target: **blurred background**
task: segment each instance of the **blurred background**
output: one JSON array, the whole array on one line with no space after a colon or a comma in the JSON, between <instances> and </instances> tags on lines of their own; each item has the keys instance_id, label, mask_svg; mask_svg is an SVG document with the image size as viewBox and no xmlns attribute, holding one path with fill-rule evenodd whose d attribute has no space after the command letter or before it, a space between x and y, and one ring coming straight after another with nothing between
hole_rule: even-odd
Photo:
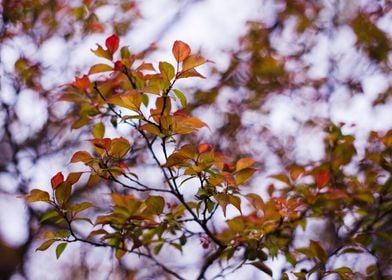
<instances>
[{"instance_id":1,"label":"blurred background","mask_svg":"<svg viewBox=\"0 0 392 280\"><path fill-rule=\"evenodd\" d=\"M340 125L343 132L355 135L355 150L358 158L364 155L370 131L382 132L392 128L392 82L391 69L392 3L387 0L314 0L310 1L292 0L164 0L158 1L106 0L63 1L57 0L2 0L0 7L0 190L0 279L135 279L158 279L152 266L151 271L139 271L142 263L137 259L117 263L108 250L73 243L60 260L56 260L52 249L42 252L35 252L42 229L38 223L40 214L46 209L40 205L28 205L16 196L25 194L33 188L50 189L50 178L60 170L73 168L67 164L73 152L87 144L82 141L89 138L88 129L71 130L73 107L57 100L63 85L71 83L76 75L83 75L97 59L90 50L114 33L120 36L122 45L128 45L134 53L144 52L145 59L156 63L160 60L172 61L171 46L175 40L182 40L212 62L200 70L207 79L182 82L180 86L188 94L191 112L207 123L210 129L199 132L199 141L209 142L233 158L248 155L261 163L260 173L252 180L250 188L268 199L268 188L272 183L270 175L278 173L294 163L304 165L325 160L325 128L330 121ZM256 271L244 271L241 279L260 279ZM274 263L277 279L284 262L278 258ZM195 260L190 259L179 265L192 266ZM309 230L308 235L322 234L316 230ZM359 163L355 161L349 169L354 170ZM188 276L192 279L192 268L188 268ZM364 263L373 261L364 257Z\"/></svg>"}]
</instances>

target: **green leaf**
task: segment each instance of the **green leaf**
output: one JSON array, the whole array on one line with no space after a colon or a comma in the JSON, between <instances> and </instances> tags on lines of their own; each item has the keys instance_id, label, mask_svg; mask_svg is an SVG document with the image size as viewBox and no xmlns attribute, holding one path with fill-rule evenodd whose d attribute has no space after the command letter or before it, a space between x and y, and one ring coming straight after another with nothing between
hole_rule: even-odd
<instances>
[{"instance_id":1,"label":"green leaf","mask_svg":"<svg viewBox=\"0 0 392 280\"><path fill-rule=\"evenodd\" d=\"M100 123L95 124L92 130L93 136L96 138L103 138L105 133L105 127L103 123L102 122L98 122Z\"/></svg>"},{"instance_id":2,"label":"green leaf","mask_svg":"<svg viewBox=\"0 0 392 280\"><path fill-rule=\"evenodd\" d=\"M122 47L120 51L121 55L121 57L122 59L127 58L129 58L131 55L128 47L127 46L123 46L125 47Z\"/></svg>"},{"instance_id":3,"label":"green leaf","mask_svg":"<svg viewBox=\"0 0 392 280\"><path fill-rule=\"evenodd\" d=\"M161 73L161 74L166 80L170 82L174 77L175 73L175 71L174 66L167 62L159 62L159 69Z\"/></svg>"},{"instance_id":4,"label":"green leaf","mask_svg":"<svg viewBox=\"0 0 392 280\"><path fill-rule=\"evenodd\" d=\"M157 215L160 215L163 211L165 203L164 198L160 196L152 196L148 197L146 201L145 200L146 205L151 212Z\"/></svg>"},{"instance_id":5,"label":"green leaf","mask_svg":"<svg viewBox=\"0 0 392 280\"><path fill-rule=\"evenodd\" d=\"M41 217L40 222L41 223L42 223L47 220L55 217L59 216L59 214L56 210L52 210L48 212L47 212Z\"/></svg>"},{"instance_id":6,"label":"green leaf","mask_svg":"<svg viewBox=\"0 0 392 280\"><path fill-rule=\"evenodd\" d=\"M61 244L57 245L56 250L56 258L59 259L59 258L65 249L67 245L67 243L59 243Z\"/></svg>"},{"instance_id":7,"label":"green leaf","mask_svg":"<svg viewBox=\"0 0 392 280\"><path fill-rule=\"evenodd\" d=\"M165 243L159 243L159 244L155 246L153 251L155 255L158 255L162 248L164 244Z\"/></svg>"},{"instance_id":8,"label":"green leaf","mask_svg":"<svg viewBox=\"0 0 392 280\"><path fill-rule=\"evenodd\" d=\"M187 100L185 94L181 91L177 89L174 89L173 91L178 99L179 99L181 104L183 108L187 106Z\"/></svg>"},{"instance_id":9,"label":"green leaf","mask_svg":"<svg viewBox=\"0 0 392 280\"><path fill-rule=\"evenodd\" d=\"M82 202L82 203L70 205L69 208L69 210L73 211L77 213L81 212L89 208L93 207L93 204L89 202Z\"/></svg>"},{"instance_id":10,"label":"green leaf","mask_svg":"<svg viewBox=\"0 0 392 280\"><path fill-rule=\"evenodd\" d=\"M36 250L37 251L44 251L50 247L53 243L57 241L56 239L51 239L47 240L40 245Z\"/></svg>"},{"instance_id":11,"label":"green leaf","mask_svg":"<svg viewBox=\"0 0 392 280\"><path fill-rule=\"evenodd\" d=\"M254 266L260 270L267 274L271 277L273 277L273 274L271 269L266 265L262 262L256 261L257 262L248 263Z\"/></svg>"}]
</instances>

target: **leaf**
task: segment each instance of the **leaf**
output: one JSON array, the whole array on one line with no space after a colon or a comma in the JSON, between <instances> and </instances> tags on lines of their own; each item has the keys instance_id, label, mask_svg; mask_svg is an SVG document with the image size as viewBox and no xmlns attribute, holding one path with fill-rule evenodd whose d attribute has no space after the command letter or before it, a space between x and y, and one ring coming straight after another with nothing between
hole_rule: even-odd
<instances>
[{"instance_id":1,"label":"leaf","mask_svg":"<svg viewBox=\"0 0 392 280\"><path fill-rule=\"evenodd\" d=\"M188 44L184 43L183 41L177 40L173 43L172 52L177 62L179 63L183 61L190 55L191 51L191 49Z\"/></svg>"},{"instance_id":2,"label":"leaf","mask_svg":"<svg viewBox=\"0 0 392 280\"><path fill-rule=\"evenodd\" d=\"M59 258L67 246L68 243L59 243L61 244L57 245L56 250L56 258L59 259Z\"/></svg>"},{"instance_id":3,"label":"leaf","mask_svg":"<svg viewBox=\"0 0 392 280\"><path fill-rule=\"evenodd\" d=\"M59 214L56 210L52 210L53 211L46 212L42 217L41 216L40 223L42 223L47 220L55 217L59 216Z\"/></svg>"},{"instance_id":4,"label":"leaf","mask_svg":"<svg viewBox=\"0 0 392 280\"><path fill-rule=\"evenodd\" d=\"M229 195L220 193L214 195L215 200L217 201L219 205L222 209L224 215L226 218L226 210L228 203L229 205L230 200Z\"/></svg>"},{"instance_id":5,"label":"leaf","mask_svg":"<svg viewBox=\"0 0 392 280\"><path fill-rule=\"evenodd\" d=\"M156 127L158 126L151 124L153 123L147 123L139 127L139 129L147 131L154 135L160 136L161 134L159 127Z\"/></svg>"},{"instance_id":6,"label":"leaf","mask_svg":"<svg viewBox=\"0 0 392 280\"><path fill-rule=\"evenodd\" d=\"M174 89L173 91L176 96L180 101L181 104L183 108L187 106L187 100L184 93L181 91L177 89Z\"/></svg>"},{"instance_id":7,"label":"leaf","mask_svg":"<svg viewBox=\"0 0 392 280\"><path fill-rule=\"evenodd\" d=\"M323 263L326 263L328 256L326 252L323 247L322 248L318 241L310 240L310 249L313 255Z\"/></svg>"},{"instance_id":8,"label":"leaf","mask_svg":"<svg viewBox=\"0 0 392 280\"><path fill-rule=\"evenodd\" d=\"M295 165L290 167L290 176L293 181L294 181L300 177L305 172L305 168L301 166Z\"/></svg>"},{"instance_id":9,"label":"leaf","mask_svg":"<svg viewBox=\"0 0 392 280\"><path fill-rule=\"evenodd\" d=\"M273 273L271 269L266 265L263 262L257 261L256 262L248 263L254 266L260 270L267 274L271 277L273 277Z\"/></svg>"},{"instance_id":10,"label":"leaf","mask_svg":"<svg viewBox=\"0 0 392 280\"><path fill-rule=\"evenodd\" d=\"M120 51L121 55L121 57L122 59L129 58L131 55L128 47L127 46L123 46L125 47L122 47Z\"/></svg>"},{"instance_id":11,"label":"leaf","mask_svg":"<svg viewBox=\"0 0 392 280\"><path fill-rule=\"evenodd\" d=\"M118 138L112 139L111 148L110 146L109 155L111 156L118 159L122 158L127 154L131 147L127 139L126 139L122 137Z\"/></svg>"},{"instance_id":12,"label":"leaf","mask_svg":"<svg viewBox=\"0 0 392 280\"><path fill-rule=\"evenodd\" d=\"M37 202L41 201L42 202L46 202L50 201L49 193L45 191L39 190L41 189L32 189L29 194L23 196L19 196L19 198L26 198L26 199L28 203Z\"/></svg>"},{"instance_id":13,"label":"leaf","mask_svg":"<svg viewBox=\"0 0 392 280\"><path fill-rule=\"evenodd\" d=\"M198 66L202 65L206 63L206 59L203 57L199 55L191 55L184 60L182 67L182 72L192 69Z\"/></svg>"},{"instance_id":14,"label":"leaf","mask_svg":"<svg viewBox=\"0 0 392 280\"><path fill-rule=\"evenodd\" d=\"M98 123L93 126L92 132L94 137L97 138L103 138L105 133L105 127L103 123L101 122Z\"/></svg>"},{"instance_id":15,"label":"leaf","mask_svg":"<svg viewBox=\"0 0 392 280\"><path fill-rule=\"evenodd\" d=\"M50 247L53 243L57 241L56 239L51 239L47 240L40 245L36 250L37 251L44 251Z\"/></svg>"},{"instance_id":16,"label":"leaf","mask_svg":"<svg viewBox=\"0 0 392 280\"><path fill-rule=\"evenodd\" d=\"M260 210L258 209L262 210L264 207L264 202L262 198L257 194L253 193L249 193L245 195L245 196L254 208Z\"/></svg>"},{"instance_id":17,"label":"leaf","mask_svg":"<svg viewBox=\"0 0 392 280\"><path fill-rule=\"evenodd\" d=\"M252 165L256 163L256 161L254 159L247 157L243 158L241 158L241 159L237 161L236 166L236 171L240 171L240 170L248 168L252 166Z\"/></svg>"},{"instance_id":18,"label":"leaf","mask_svg":"<svg viewBox=\"0 0 392 280\"><path fill-rule=\"evenodd\" d=\"M113 54L115 53L119 46L119 37L116 35L114 34L112 35L106 39L105 44L110 53Z\"/></svg>"},{"instance_id":19,"label":"leaf","mask_svg":"<svg viewBox=\"0 0 392 280\"><path fill-rule=\"evenodd\" d=\"M90 153L86 151L79 151L75 153L74 154L70 161L71 163L82 162L86 164L87 165L95 159L90 155Z\"/></svg>"},{"instance_id":20,"label":"leaf","mask_svg":"<svg viewBox=\"0 0 392 280\"><path fill-rule=\"evenodd\" d=\"M200 128L207 126L207 124L195 117L187 117L175 116L174 118L175 122L176 126L175 124L174 132L178 134L188 134L193 132Z\"/></svg>"},{"instance_id":21,"label":"leaf","mask_svg":"<svg viewBox=\"0 0 392 280\"><path fill-rule=\"evenodd\" d=\"M174 66L167 62L159 62L159 69L161 73L161 75L168 81L170 81L174 78L175 72Z\"/></svg>"},{"instance_id":22,"label":"leaf","mask_svg":"<svg viewBox=\"0 0 392 280\"><path fill-rule=\"evenodd\" d=\"M281 174L277 174L270 176L270 177L278 180L289 185L291 184L290 179L285 174L279 173Z\"/></svg>"},{"instance_id":23,"label":"leaf","mask_svg":"<svg viewBox=\"0 0 392 280\"><path fill-rule=\"evenodd\" d=\"M79 181L80 178L83 173L81 172L71 172L67 177L66 181L70 183L72 185Z\"/></svg>"},{"instance_id":24,"label":"leaf","mask_svg":"<svg viewBox=\"0 0 392 280\"><path fill-rule=\"evenodd\" d=\"M191 77L197 77L205 79L205 77L199 73L199 72L194 69L188 69L190 70L180 72L177 77L177 79L179 79Z\"/></svg>"},{"instance_id":25,"label":"leaf","mask_svg":"<svg viewBox=\"0 0 392 280\"><path fill-rule=\"evenodd\" d=\"M93 207L93 204L89 202L82 202L82 203L70 205L69 208L69 210L73 211L77 213L81 212L89 208Z\"/></svg>"},{"instance_id":26,"label":"leaf","mask_svg":"<svg viewBox=\"0 0 392 280\"><path fill-rule=\"evenodd\" d=\"M98 43L97 46L97 50L91 50L93 53L99 57L101 57L105 58L109 60L112 60L112 55L108 50L104 50Z\"/></svg>"},{"instance_id":27,"label":"leaf","mask_svg":"<svg viewBox=\"0 0 392 280\"><path fill-rule=\"evenodd\" d=\"M99 63L101 64L96 64L91 67L88 73L88 75L90 75L103 72L113 71L114 69L113 67L106 64L105 64Z\"/></svg>"},{"instance_id":28,"label":"leaf","mask_svg":"<svg viewBox=\"0 0 392 280\"><path fill-rule=\"evenodd\" d=\"M87 75L83 75L81 78L77 77L75 77L75 82L72 83L72 87L73 86L80 89L84 90L88 88L90 84L89 77Z\"/></svg>"},{"instance_id":29,"label":"leaf","mask_svg":"<svg viewBox=\"0 0 392 280\"><path fill-rule=\"evenodd\" d=\"M163 211L165 203L164 198L160 196L150 196L145 200L146 205L151 212L157 215L160 215Z\"/></svg>"},{"instance_id":30,"label":"leaf","mask_svg":"<svg viewBox=\"0 0 392 280\"><path fill-rule=\"evenodd\" d=\"M244 184L256 171L256 169L252 168L245 168L247 169L243 169L238 172L237 171L236 178L236 183L237 185Z\"/></svg>"},{"instance_id":31,"label":"leaf","mask_svg":"<svg viewBox=\"0 0 392 280\"><path fill-rule=\"evenodd\" d=\"M107 103L123 107L129 109L133 111L138 112L142 102L142 96L140 92L135 90L130 90L123 94L121 94L113 95L113 96L107 99Z\"/></svg>"},{"instance_id":32,"label":"leaf","mask_svg":"<svg viewBox=\"0 0 392 280\"><path fill-rule=\"evenodd\" d=\"M62 173L63 172L59 172L51 178L51 181L52 189L56 189L60 184L64 182L64 177Z\"/></svg>"},{"instance_id":33,"label":"leaf","mask_svg":"<svg viewBox=\"0 0 392 280\"><path fill-rule=\"evenodd\" d=\"M329 183L330 179L331 176L329 171L327 170L320 170L316 172L315 177L316 185L320 188L324 187L325 186Z\"/></svg>"},{"instance_id":34,"label":"leaf","mask_svg":"<svg viewBox=\"0 0 392 280\"><path fill-rule=\"evenodd\" d=\"M234 207L238 209L242 216L241 205L241 201L240 197L235 196L231 195L230 197L229 195L229 203L233 205Z\"/></svg>"},{"instance_id":35,"label":"leaf","mask_svg":"<svg viewBox=\"0 0 392 280\"><path fill-rule=\"evenodd\" d=\"M72 188L72 185L65 181L56 188L55 193L56 200L59 205L63 207L66 204L70 197Z\"/></svg>"},{"instance_id":36,"label":"leaf","mask_svg":"<svg viewBox=\"0 0 392 280\"><path fill-rule=\"evenodd\" d=\"M202 144L198 144L197 149L198 153L201 154L206 152L212 149L211 147L212 146L206 143L200 143Z\"/></svg>"}]
</instances>

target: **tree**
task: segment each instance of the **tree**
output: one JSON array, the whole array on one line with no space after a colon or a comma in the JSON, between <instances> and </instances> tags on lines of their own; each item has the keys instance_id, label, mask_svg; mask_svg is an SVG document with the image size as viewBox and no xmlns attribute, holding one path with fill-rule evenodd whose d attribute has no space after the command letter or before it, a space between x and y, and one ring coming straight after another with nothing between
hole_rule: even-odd
<instances>
[{"instance_id":1,"label":"tree","mask_svg":"<svg viewBox=\"0 0 392 280\"><path fill-rule=\"evenodd\" d=\"M390 72L390 39L382 24L391 6L370 1L349 14L345 10L314 2L282 1L282 6L276 10L273 24L262 21L249 23L248 33L241 39L240 49L233 51L229 67L221 72L218 67L213 71L220 81L211 88L190 93L177 87L179 81L186 78L204 78L196 68L210 61L192 52L188 44L178 40L172 46L172 61L155 64L145 62L146 52L138 54L121 45L118 35L110 36L92 52L107 62L94 64L86 75L77 76L74 81L63 88L60 100L73 103L73 110L67 119L72 121L72 129L89 128L92 134L87 141L91 147L75 151L69 161L79 166L66 176L60 171L51 180L52 193L35 188L24 196L29 203L40 201L49 206L42 215L41 223L50 228L38 250L46 250L55 243L57 259L71 243L86 243L94 247L107 247L113 250L120 264L133 255L149 261L158 269L152 275L162 271L169 277L207 279L222 277L254 267L275 278L286 279L326 278L330 276L340 279L389 279L391 275L390 239L391 203L391 161L392 131L390 127L367 133L366 139L336 117L334 99L339 88L350 94L354 100L366 83L364 75L377 75L385 80ZM273 98L287 98L306 115L297 114L293 132L276 132L258 117L269 117L268 103L279 104ZM319 51L321 39L331 43L349 34L354 38L352 46L323 53L327 71L319 74L306 59ZM310 133L322 140L319 158L299 154L301 135ZM166 255L194 254L195 246L201 250L197 273L173 261ZM209 141L199 140L209 121L200 116L208 106L214 108L220 120ZM371 100L375 109L389 107L390 85ZM347 53L361 61L346 74L341 72L352 62ZM137 266L131 266L138 277L149 277L148 272ZM264 176L263 191L257 185L256 176ZM293 41L285 41L286 30L293 31ZM284 264L277 269L273 259L283 259ZM319 107L321 112L309 111L306 106ZM353 259L360 260L360 268Z\"/></svg>"}]
</instances>

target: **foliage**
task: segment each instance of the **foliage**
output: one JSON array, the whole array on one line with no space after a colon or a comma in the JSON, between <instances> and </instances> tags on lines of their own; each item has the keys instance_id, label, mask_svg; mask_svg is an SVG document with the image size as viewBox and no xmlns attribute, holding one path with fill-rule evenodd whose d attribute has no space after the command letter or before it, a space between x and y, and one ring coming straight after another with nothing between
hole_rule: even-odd
<instances>
[{"instance_id":1,"label":"foliage","mask_svg":"<svg viewBox=\"0 0 392 280\"><path fill-rule=\"evenodd\" d=\"M127 277L145 276L146 269L132 263L137 257L152 264L150 274L156 278L159 272L170 278L189 279L189 266L199 270L193 278L202 279L223 278L233 273L258 272L260 276L278 279L391 279L391 268L392 130L376 127L363 138L353 127L355 123L342 123L332 114L339 90L350 93L349 103L364 91L365 77L375 75L390 77L391 55L390 33L381 23L388 20L391 4L368 0L351 11L344 4L333 7L321 1L276 0L272 19L250 21L237 49L231 50L229 65L223 70L179 40L174 42L170 61L149 62L149 55L155 50L154 46L136 53L120 40L140 15L136 4L132 1L76 1L72 6L54 1L5 1L1 43L10 43L23 33L39 47L56 34L70 42L81 39L75 34L108 33L107 25L99 21L96 12L108 5L115 5L116 17L110 24L114 33L91 50L97 61L83 74L79 74L59 92L45 85L42 78L50 72L34 56L24 55L16 60L12 71L5 73L7 84L13 86L17 96L26 89L36 92L48 103L48 122L24 140L18 140L14 129L18 123L12 106L3 97L1 104L6 116L4 138L11 155L6 171L21 179L16 192L27 201L29 213L29 246L36 231L44 239L36 250L45 251L52 248L56 258L64 260L77 243L112 250L120 268L127 271ZM30 184L20 163L23 156L33 151L36 160L47 154L69 154L71 170L56 172L47 187L27 189ZM265 120L275 111L273 100L285 97L297 105L292 131L275 132ZM306 134L321 136L324 142L319 144L322 156L317 159L298 156L295 151L306 145L296 141ZM316 75L313 65L322 60L317 55L322 42L331 44L327 59L328 71ZM374 112L380 107L389 108L390 85L371 100ZM71 126L73 135L83 135L84 141L60 141L57 132L64 133ZM330 43L341 39L342 35L354 38L350 51ZM67 115L59 115L51 104L69 104ZM218 121L209 127L210 119L202 114L211 108ZM212 70L205 78L200 69L203 65ZM196 81L194 89L182 87L188 82ZM208 87L210 74L218 82ZM190 254L193 262L187 267L186 260ZM173 256L185 256L177 262L173 262ZM35 220L40 222L41 228L37 230ZM48 148L55 141L58 146ZM354 65L347 57L357 61Z\"/></svg>"}]
</instances>

